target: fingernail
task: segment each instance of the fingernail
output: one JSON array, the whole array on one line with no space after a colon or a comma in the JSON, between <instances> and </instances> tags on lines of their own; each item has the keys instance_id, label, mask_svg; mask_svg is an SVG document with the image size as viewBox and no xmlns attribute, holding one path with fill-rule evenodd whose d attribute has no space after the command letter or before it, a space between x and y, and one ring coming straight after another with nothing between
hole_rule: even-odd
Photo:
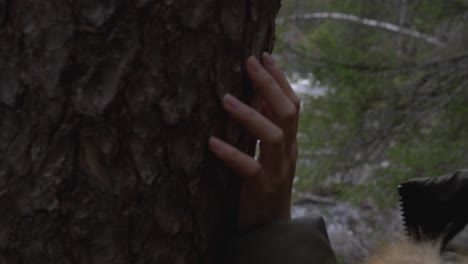
<instances>
[{"instance_id":1,"label":"fingernail","mask_svg":"<svg viewBox=\"0 0 468 264\"><path fill-rule=\"evenodd\" d=\"M247 65L249 69L253 72L258 72L260 71L262 66L260 64L258 60L253 56L251 56L247 61Z\"/></svg>"},{"instance_id":2,"label":"fingernail","mask_svg":"<svg viewBox=\"0 0 468 264\"><path fill-rule=\"evenodd\" d=\"M222 152L224 149L224 143L219 139L213 136L209 138L209 145L212 151L217 152Z\"/></svg>"},{"instance_id":3,"label":"fingernail","mask_svg":"<svg viewBox=\"0 0 468 264\"><path fill-rule=\"evenodd\" d=\"M267 52L263 52L262 57L262 61L266 64L270 66L274 66L276 65L275 61L271 55Z\"/></svg>"},{"instance_id":4,"label":"fingernail","mask_svg":"<svg viewBox=\"0 0 468 264\"><path fill-rule=\"evenodd\" d=\"M232 109L236 109L240 107L241 103L238 99L233 96L229 94L226 94L223 98L223 103L228 107Z\"/></svg>"}]
</instances>

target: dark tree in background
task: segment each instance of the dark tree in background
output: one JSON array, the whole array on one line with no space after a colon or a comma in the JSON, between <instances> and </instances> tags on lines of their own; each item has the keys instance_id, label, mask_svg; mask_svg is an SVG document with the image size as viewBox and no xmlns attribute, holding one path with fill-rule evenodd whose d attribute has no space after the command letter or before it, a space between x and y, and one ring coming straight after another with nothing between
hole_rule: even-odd
<instances>
[{"instance_id":1,"label":"dark tree in background","mask_svg":"<svg viewBox=\"0 0 468 264\"><path fill-rule=\"evenodd\" d=\"M256 101L244 73L244 61L249 55L272 49L275 17L279 7L279 0L247 0L243 1L187 0L78 0L0 0L0 263L215 263L220 246L235 229L238 182L207 150L208 136L215 135L224 138L245 150L252 150L252 139L222 112L219 98L229 92L249 102Z\"/></svg>"}]
</instances>

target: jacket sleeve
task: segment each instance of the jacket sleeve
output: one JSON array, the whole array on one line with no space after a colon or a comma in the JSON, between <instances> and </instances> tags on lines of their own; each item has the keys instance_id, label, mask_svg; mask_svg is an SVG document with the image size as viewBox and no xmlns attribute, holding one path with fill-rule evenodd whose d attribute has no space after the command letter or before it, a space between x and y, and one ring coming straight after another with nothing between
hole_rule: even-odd
<instances>
[{"instance_id":1,"label":"jacket sleeve","mask_svg":"<svg viewBox=\"0 0 468 264\"><path fill-rule=\"evenodd\" d=\"M255 230L241 236L231 241L227 249L225 263L236 264L307 264L336 264L336 260L329 241L325 225L322 218L303 218L285 222L275 223Z\"/></svg>"}]
</instances>

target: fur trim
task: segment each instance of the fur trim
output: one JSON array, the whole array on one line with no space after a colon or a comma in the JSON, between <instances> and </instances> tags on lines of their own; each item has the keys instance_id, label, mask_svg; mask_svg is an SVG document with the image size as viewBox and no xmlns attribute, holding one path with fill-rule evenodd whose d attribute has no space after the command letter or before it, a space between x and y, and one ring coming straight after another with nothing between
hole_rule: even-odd
<instances>
[{"instance_id":1,"label":"fur trim","mask_svg":"<svg viewBox=\"0 0 468 264\"><path fill-rule=\"evenodd\" d=\"M456 252L451 252L452 258L446 258L445 256L442 258L446 259L451 260L445 263L452 264L468 264L468 252L464 251L465 252L460 252L454 253Z\"/></svg>"},{"instance_id":2,"label":"fur trim","mask_svg":"<svg viewBox=\"0 0 468 264\"><path fill-rule=\"evenodd\" d=\"M468 252L448 253L444 253L442 258L440 251L440 243L428 242L413 242L406 239L402 239L384 247L376 254L368 258L363 264L449 264L468 264Z\"/></svg>"},{"instance_id":3,"label":"fur trim","mask_svg":"<svg viewBox=\"0 0 468 264\"><path fill-rule=\"evenodd\" d=\"M418 243L412 242L406 239L400 240L384 247L378 254L372 256L366 261L362 264L444 264L440 255L440 245L437 243L422 242Z\"/></svg>"}]
</instances>

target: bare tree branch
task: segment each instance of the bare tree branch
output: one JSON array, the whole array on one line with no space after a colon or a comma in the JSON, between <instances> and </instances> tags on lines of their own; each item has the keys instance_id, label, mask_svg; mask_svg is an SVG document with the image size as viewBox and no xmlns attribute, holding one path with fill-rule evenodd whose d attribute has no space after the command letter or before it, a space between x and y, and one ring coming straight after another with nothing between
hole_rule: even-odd
<instances>
[{"instance_id":1,"label":"bare tree branch","mask_svg":"<svg viewBox=\"0 0 468 264\"><path fill-rule=\"evenodd\" d=\"M294 47L290 45L286 42L281 40L277 40L277 45L286 49L293 54L303 59L320 66L329 67L339 67L359 71L373 73L389 72L400 73L411 71L441 70L448 69L454 70L465 69L468 67L468 53L466 53L446 58L442 58L432 61L421 63L407 63L399 65L377 65L361 64L359 63L353 64L322 58L310 56L307 52Z\"/></svg>"},{"instance_id":2,"label":"bare tree branch","mask_svg":"<svg viewBox=\"0 0 468 264\"><path fill-rule=\"evenodd\" d=\"M441 47L445 46L445 43L435 37L428 34L424 33L411 29L402 27L388 22L380 21L372 19L365 18L354 15L342 13L332 12L315 12L317 13L312 13L300 15L295 15L284 18L278 18L276 21L277 24L282 24L288 21L307 20L318 20L329 19L338 20L360 24L366 26L380 29L391 32L406 35L418 39L422 40L430 44L435 45Z\"/></svg>"}]
</instances>

